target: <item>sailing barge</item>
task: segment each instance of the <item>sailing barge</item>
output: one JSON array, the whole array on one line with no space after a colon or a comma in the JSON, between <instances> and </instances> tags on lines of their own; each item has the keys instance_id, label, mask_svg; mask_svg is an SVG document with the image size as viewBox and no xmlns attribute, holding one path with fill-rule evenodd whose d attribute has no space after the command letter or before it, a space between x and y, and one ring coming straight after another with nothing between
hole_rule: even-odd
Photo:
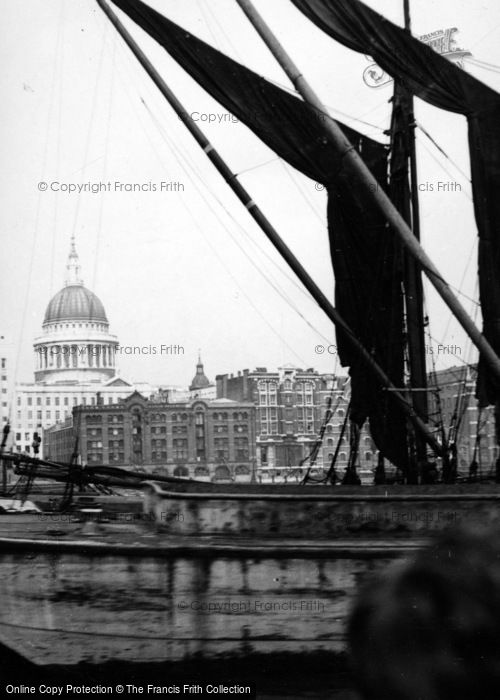
<instances>
[{"instance_id":1,"label":"sailing barge","mask_svg":"<svg viewBox=\"0 0 500 700\"><path fill-rule=\"evenodd\" d=\"M448 447L428 426L422 390L409 403L401 392L404 382L404 312L418 332L413 334L411 388L425 390L418 350L424 326L417 303L421 288L414 271L421 267L470 335L480 353L483 400L497 404L500 361L498 290L500 284L498 230L499 96L469 76L463 76L446 61L356 0L292 0L319 27L355 50L370 54L397 81L389 181L387 148L346 127L347 140L246 0L237 0L282 63L306 103L276 87L184 31L138 0L113 0L115 4L160 42L191 75L283 158L328 189L330 238L337 284L336 309L322 293L185 110L104 0L97 1L222 175L337 328L341 361L351 367L353 402L350 415L355 425L369 418L372 434L381 454L402 470L408 484L419 482L428 447L443 457L446 479L453 480L453 464L448 462ZM288 654L292 659L320 653L341 654L345 651L345 621L350 601L362 580L397 559L409 556L443 528L496 523L500 491L494 487L467 493L450 487L442 495L417 487L395 492L382 486L366 492L331 491L324 487L238 487L191 484L163 485L146 483L144 519L136 523L66 523L64 529L30 515L21 537L5 519L0 545L1 579L0 640L41 665L131 661L143 663ZM415 179L408 180L411 93L440 106L468 115L477 219L480 238L480 276L485 335L479 332L419 245L416 224ZM416 69L400 58L415 55ZM415 264L402 251L403 246L418 260ZM406 308L401 298L405 270ZM363 155L374 174L359 159ZM408 451L408 424L412 443ZM387 236L387 221L394 236Z\"/></svg>"},{"instance_id":2,"label":"sailing barge","mask_svg":"<svg viewBox=\"0 0 500 700\"><path fill-rule=\"evenodd\" d=\"M101 665L111 661L145 664L183 661L216 662L223 659L286 658L342 657L345 652L345 627L350 604L361 583L372 574L412 554L444 528L498 523L499 490L477 488L475 493L454 492L443 495L415 493L389 494L381 487L356 493L330 493L323 487L254 487L178 484L165 490L155 482L145 485L144 516L131 522L82 515L83 523L64 514L5 516L0 520L0 597L0 642L42 666Z\"/></svg>"}]
</instances>

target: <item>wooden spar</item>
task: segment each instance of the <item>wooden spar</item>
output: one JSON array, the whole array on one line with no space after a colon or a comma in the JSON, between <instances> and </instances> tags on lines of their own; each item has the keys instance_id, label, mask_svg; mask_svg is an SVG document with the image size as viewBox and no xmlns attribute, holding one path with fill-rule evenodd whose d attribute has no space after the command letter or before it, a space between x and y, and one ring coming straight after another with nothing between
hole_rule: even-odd
<instances>
[{"instance_id":1,"label":"wooden spar","mask_svg":"<svg viewBox=\"0 0 500 700\"><path fill-rule=\"evenodd\" d=\"M411 230L378 183L362 159L343 133L340 127L330 116L326 108L255 8L250 0L237 0L239 5L279 63L299 93L317 112L326 116L322 122L325 133L342 156L345 170L358 182L365 192L367 197L372 199L383 213L387 221L399 236L406 247L418 262L423 271L476 346L495 379L500 383L500 359L492 347L476 326L413 234Z\"/></svg>"},{"instance_id":2,"label":"wooden spar","mask_svg":"<svg viewBox=\"0 0 500 700\"><path fill-rule=\"evenodd\" d=\"M107 466L86 468L72 463L62 463L30 457L26 455L12 454L6 454L4 458L14 463L16 473L24 474L29 468L22 465L28 465L36 467L35 477L48 478L64 482L72 480L77 482L105 484L112 483L108 480L113 478L116 482L111 485L119 485L124 482L137 481L155 481L167 483L181 483L197 481L192 479L148 474L120 468Z\"/></svg>"},{"instance_id":3,"label":"wooden spar","mask_svg":"<svg viewBox=\"0 0 500 700\"><path fill-rule=\"evenodd\" d=\"M189 117L187 111L175 95L121 22L104 0L96 0L153 81L216 168L262 230L334 325L343 331L347 340L362 362L370 368L384 387L391 390L391 395L398 403L416 429L422 434L436 454L441 454L441 447L425 423L415 412L412 406L395 388L387 375L356 337L329 300L291 251L239 181L236 176L208 140L200 128Z\"/></svg>"}]
</instances>

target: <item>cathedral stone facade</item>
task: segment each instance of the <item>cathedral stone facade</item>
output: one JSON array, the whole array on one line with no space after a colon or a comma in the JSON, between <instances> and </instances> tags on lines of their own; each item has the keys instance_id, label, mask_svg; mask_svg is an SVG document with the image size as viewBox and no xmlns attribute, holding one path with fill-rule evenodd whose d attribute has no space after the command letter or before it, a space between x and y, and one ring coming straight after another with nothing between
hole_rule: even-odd
<instances>
[{"instance_id":1,"label":"cathedral stone facade","mask_svg":"<svg viewBox=\"0 0 500 700\"><path fill-rule=\"evenodd\" d=\"M33 450L33 440L35 432L41 436L44 429L70 418L73 407L80 405L96 405L99 396L102 402L111 404L129 395L136 389L146 396L153 392L147 384L133 384L117 375L116 361L117 337L110 333L108 320L103 304L95 294L85 287L80 276L80 265L73 238L66 268L65 286L49 301L42 324L42 334L34 340L35 362L34 382L16 384L15 391L12 443L14 451L30 454ZM43 438L39 455L45 454Z\"/></svg>"}]
</instances>

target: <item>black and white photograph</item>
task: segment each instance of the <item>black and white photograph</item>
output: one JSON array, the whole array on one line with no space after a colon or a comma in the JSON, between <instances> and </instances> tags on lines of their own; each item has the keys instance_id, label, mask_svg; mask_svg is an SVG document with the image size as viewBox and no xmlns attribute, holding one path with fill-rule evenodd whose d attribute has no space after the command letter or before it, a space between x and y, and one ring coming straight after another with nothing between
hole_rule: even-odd
<instances>
[{"instance_id":1,"label":"black and white photograph","mask_svg":"<svg viewBox=\"0 0 500 700\"><path fill-rule=\"evenodd\" d=\"M1 305L0 324L0 692L4 698L149 698L283 700L497 700L500 696L500 4L494 0L0 0Z\"/></svg>"}]
</instances>

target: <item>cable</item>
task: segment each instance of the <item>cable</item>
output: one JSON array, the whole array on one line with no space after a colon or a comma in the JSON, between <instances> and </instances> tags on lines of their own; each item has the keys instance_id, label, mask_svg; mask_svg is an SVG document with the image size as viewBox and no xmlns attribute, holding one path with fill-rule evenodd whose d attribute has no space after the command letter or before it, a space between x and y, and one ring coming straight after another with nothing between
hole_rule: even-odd
<instances>
[{"instance_id":1,"label":"cable","mask_svg":"<svg viewBox=\"0 0 500 700\"><path fill-rule=\"evenodd\" d=\"M19 372L21 349L24 344L24 340L29 299L32 285L34 262L38 249L38 242L42 194L39 190L37 198L32 239L32 244L30 249L28 267L28 280L26 288L21 319L21 324L15 353L14 368L14 372L9 399L8 425L13 423L14 401ZM59 57L56 50L54 54L51 85L49 100L49 108L47 114L47 119L45 129L45 141L43 151L41 173L41 180L45 179L44 175L46 171L48 158L49 134L52 121L52 114L54 105L56 78L56 72L58 68ZM62 11L63 1L61 0L60 21L62 20Z\"/></svg>"},{"instance_id":2,"label":"cable","mask_svg":"<svg viewBox=\"0 0 500 700\"><path fill-rule=\"evenodd\" d=\"M427 147L423 142L422 146L430 156L442 169L452 180L454 177L449 171L435 156ZM466 190L461 188L460 192L469 199L469 201L473 202L473 198ZM467 180L468 184L470 184L470 180Z\"/></svg>"},{"instance_id":3,"label":"cable","mask_svg":"<svg viewBox=\"0 0 500 700\"><path fill-rule=\"evenodd\" d=\"M114 32L111 72L111 81L109 89L109 98L108 111L105 135L105 143L108 144L110 135L111 117L113 104L115 71L114 70L116 54L116 49L118 41L118 33ZM104 204L104 197L99 197L99 203L97 229L96 245L92 278L92 289L96 288L99 260ZM102 172L104 181L106 180L108 148L105 148Z\"/></svg>"},{"instance_id":4,"label":"cable","mask_svg":"<svg viewBox=\"0 0 500 700\"><path fill-rule=\"evenodd\" d=\"M312 203L296 180L295 175L288 165L283 159L279 158L281 164L287 175L292 182L307 205L313 213L323 226L325 223L324 217L322 217Z\"/></svg>"},{"instance_id":5,"label":"cable","mask_svg":"<svg viewBox=\"0 0 500 700\"><path fill-rule=\"evenodd\" d=\"M320 333L314 327L293 304L283 291L277 288L276 284L266 277L265 272L256 265L254 260L248 256L248 253L234 237L232 233L221 220L217 213L197 187L196 183L193 183L200 194L214 215L233 239L236 244L248 258L252 265L254 265L261 275L263 275L266 280L280 295L316 333ZM172 143L162 126L154 115L149 107L145 103L143 99L144 103L149 112L151 117L155 123L155 125L165 141L166 141L169 148L173 152L176 157L179 150L177 146ZM191 165L194 171L194 174L200 179L202 184L208 191L211 196L214 197L219 204L234 221L234 217L228 211L223 204L198 175L196 172L195 166ZM239 222L236 222L254 246L256 244ZM178 157L183 157L189 165L190 159L186 154L182 154ZM326 338L320 334L325 340ZM189 211L191 215L191 210L189 210ZM149 140L149 137L146 133ZM157 156L156 150L155 152Z\"/></svg>"},{"instance_id":6,"label":"cable","mask_svg":"<svg viewBox=\"0 0 500 700\"><path fill-rule=\"evenodd\" d=\"M57 37L55 53L57 65L58 65L57 76L54 81L58 91L58 106L56 132L56 175L59 176L60 164L60 152L62 128L62 109L63 91L62 68L65 64L64 55L64 2L61 0L60 14L59 19L59 27ZM52 232L51 260L50 265L50 288L51 296L54 292L54 280L56 249L56 245L58 222L59 196L54 198L54 208Z\"/></svg>"},{"instance_id":7,"label":"cable","mask_svg":"<svg viewBox=\"0 0 500 700\"><path fill-rule=\"evenodd\" d=\"M208 29L214 41L216 49L220 51L220 47L216 37L209 23L205 14L201 0L197 0L199 1L197 3L200 9L201 14L203 17L204 22Z\"/></svg>"},{"instance_id":8,"label":"cable","mask_svg":"<svg viewBox=\"0 0 500 700\"><path fill-rule=\"evenodd\" d=\"M238 222L233 217L221 201L198 174L195 167L190 158L185 152L181 153L179 148L169 137L166 133L163 127L143 98L140 98L159 132L169 148L174 154L179 153L180 157L183 158L204 187L223 209L230 218L237 223L239 227L251 242L255 245L255 243L244 227ZM202 198L220 223L249 261L274 289L309 326L313 330L325 340L329 340L319 332L304 316L296 307L282 290L277 287L275 283L268 278L263 271L248 254L239 241L234 236L224 223L195 183L193 183ZM302 289L298 284L298 289Z\"/></svg>"},{"instance_id":9,"label":"cable","mask_svg":"<svg viewBox=\"0 0 500 700\"><path fill-rule=\"evenodd\" d=\"M467 173L461 169L458 165L444 150L423 126L419 121L415 120L416 125L441 153L445 156L466 179L469 184L471 184L471 179Z\"/></svg>"},{"instance_id":10,"label":"cable","mask_svg":"<svg viewBox=\"0 0 500 700\"><path fill-rule=\"evenodd\" d=\"M102 73L102 67L107 33L110 27L110 23L106 23L103 30L101 48L96 71L96 75L93 94L91 110L85 142L83 162L86 164L88 158L91 136L95 118L97 99L97 94ZM81 191L77 195L72 231L72 236L75 237L78 220L82 195ZM87 166L85 164L82 168L83 174Z\"/></svg>"},{"instance_id":11,"label":"cable","mask_svg":"<svg viewBox=\"0 0 500 700\"><path fill-rule=\"evenodd\" d=\"M307 364L303 358L294 350L276 330L273 324L268 321L263 315L261 311L255 304L221 257L218 252L206 236L203 229L193 214L192 208L186 205L181 195L180 201L199 232L221 265L238 287L257 314L272 331L288 348L301 362ZM191 175L186 168L182 160L183 156L173 143L169 143L170 139L167 137L162 128L156 120L156 125L168 147L183 170L209 208L220 222L220 219L199 189L198 185L193 179ZM140 99L150 114L154 122L156 119L142 97ZM152 148L162 167L167 170L157 151L152 146ZM227 227L221 222L225 230L228 231ZM127 95L133 105L133 103L127 91ZM149 135L145 132L146 135L149 141ZM270 284L276 289L275 285Z\"/></svg>"},{"instance_id":12,"label":"cable","mask_svg":"<svg viewBox=\"0 0 500 700\"><path fill-rule=\"evenodd\" d=\"M250 257L238 240L234 238L231 232L220 219L217 214L213 209L208 201L199 189L183 165L181 160L182 158L180 151L176 152L178 150L172 142L167 144L184 171L195 186L198 192L207 205L217 218L226 231L230 235L232 239L255 269L262 275L271 286L291 307L310 327L313 330L326 340L325 336L322 336L297 308L279 287L264 274L264 273ZM152 118L156 123L159 129L163 129L157 121L145 101L141 98L144 105L149 112ZM305 361L286 343L281 335L275 331L275 332L287 346L303 362ZM230 273L231 277L235 280L236 278ZM215 250L209 242L210 247L215 251ZM238 285L243 292L244 290L240 285ZM245 292L244 293L248 300L248 297ZM163 135L168 139L166 134ZM224 262L223 264L225 268L226 267ZM256 308L254 304L251 305ZM202 234L207 241L206 237ZM220 259L218 255L216 256Z\"/></svg>"},{"instance_id":13,"label":"cable","mask_svg":"<svg viewBox=\"0 0 500 700\"><path fill-rule=\"evenodd\" d=\"M500 66L498 66L479 61L477 59L466 57L469 63L471 63L477 67L499 74L500 72Z\"/></svg>"}]
</instances>

